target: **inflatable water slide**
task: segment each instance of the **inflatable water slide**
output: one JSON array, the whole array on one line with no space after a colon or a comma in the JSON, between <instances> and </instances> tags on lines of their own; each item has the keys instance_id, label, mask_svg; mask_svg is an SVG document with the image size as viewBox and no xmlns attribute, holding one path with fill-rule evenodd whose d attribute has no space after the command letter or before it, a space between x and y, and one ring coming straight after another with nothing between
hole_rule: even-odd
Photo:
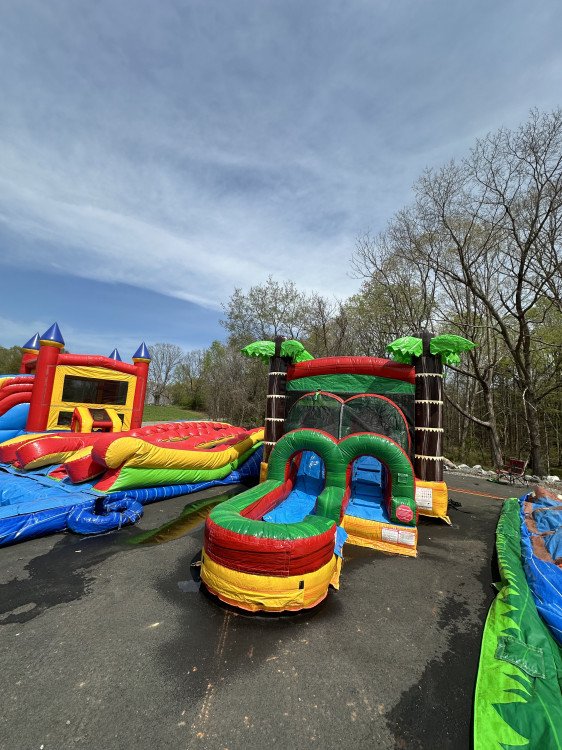
<instances>
[{"instance_id":1,"label":"inflatable water slide","mask_svg":"<svg viewBox=\"0 0 562 750\"><path fill-rule=\"evenodd\" d=\"M33 375L0 375L0 440L5 440L18 435L25 426L27 419L34 381Z\"/></svg>"},{"instance_id":2,"label":"inflatable water slide","mask_svg":"<svg viewBox=\"0 0 562 750\"><path fill-rule=\"evenodd\" d=\"M108 357L63 353L64 341L56 323L43 336L36 335L25 344L20 374L0 377L0 490L0 546L47 533L68 529L80 533L98 533L136 522L141 517L144 504L164 498L192 493L208 487L254 480L259 476L263 429L247 430L221 422L178 422L141 426L150 358L146 344L141 344L133 357L133 364L122 362L117 349Z\"/></svg>"},{"instance_id":3,"label":"inflatable water slide","mask_svg":"<svg viewBox=\"0 0 562 750\"><path fill-rule=\"evenodd\" d=\"M248 611L293 611L315 606L325 598L331 585L337 589L344 542L415 558L417 547L417 517L421 513L447 521L447 487L443 480L442 449L443 362L457 352L471 348L473 343L456 336L425 337L407 337L394 342L394 350L400 354L401 361L369 357L304 358L295 362L283 352L284 342L257 342L244 350L248 356L269 355L269 380L261 484L212 509L206 523L200 578L207 590L224 602Z\"/></svg>"},{"instance_id":4,"label":"inflatable water slide","mask_svg":"<svg viewBox=\"0 0 562 750\"><path fill-rule=\"evenodd\" d=\"M540 750L547 748L562 748L562 497L539 487L521 498L508 500L504 503L496 534L497 550L501 580L498 585L499 592L491 607L485 624L475 696L474 723L474 750L500 750L513 747Z\"/></svg>"},{"instance_id":5,"label":"inflatable water slide","mask_svg":"<svg viewBox=\"0 0 562 750\"><path fill-rule=\"evenodd\" d=\"M351 541L378 549L414 555L417 535L413 468L405 452L396 444L379 435L360 432L338 441L326 432L304 428L289 433L278 441L270 457L267 480L251 490L216 507L207 519L202 562L202 579L207 588L225 602L249 610L296 610L314 606L325 598L330 585L338 587L343 542ZM389 469L383 495L381 482L374 479L381 467L374 455L381 457ZM353 529L358 536L349 536L347 528Z\"/></svg>"}]
</instances>

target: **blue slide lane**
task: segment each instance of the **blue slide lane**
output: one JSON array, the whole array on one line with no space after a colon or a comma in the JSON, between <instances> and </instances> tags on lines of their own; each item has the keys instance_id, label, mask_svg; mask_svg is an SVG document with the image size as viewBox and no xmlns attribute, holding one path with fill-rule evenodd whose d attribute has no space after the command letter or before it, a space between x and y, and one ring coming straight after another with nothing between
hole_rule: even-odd
<instances>
[{"instance_id":1,"label":"blue slide lane","mask_svg":"<svg viewBox=\"0 0 562 750\"><path fill-rule=\"evenodd\" d=\"M303 452L294 488L285 500L263 517L264 521L274 523L299 523L308 515L314 515L318 495L322 492L324 485L324 466L320 458L312 452ZM342 527L337 526L334 552L338 557L342 557L342 549L348 535Z\"/></svg>"},{"instance_id":2,"label":"blue slide lane","mask_svg":"<svg viewBox=\"0 0 562 750\"><path fill-rule=\"evenodd\" d=\"M16 405L0 416L0 443L24 433L30 406L29 402Z\"/></svg>"},{"instance_id":3,"label":"blue slide lane","mask_svg":"<svg viewBox=\"0 0 562 750\"><path fill-rule=\"evenodd\" d=\"M306 516L314 513L317 497L322 492L324 485L324 468L322 460L314 453L307 451L303 452L294 488L284 501L263 517L263 520L272 523L300 523Z\"/></svg>"},{"instance_id":4,"label":"blue slide lane","mask_svg":"<svg viewBox=\"0 0 562 750\"><path fill-rule=\"evenodd\" d=\"M384 492L385 473L380 461L371 456L363 456L355 462L352 471L351 495L349 504L346 511L347 515L368 520L390 523L387 512L384 506Z\"/></svg>"},{"instance_id":5,"label":"blue slide lane","mask_svg":"<svg viewBox=\"0 0 562 750\"><path fill-rule=\"evenodd\" d=\"M294 488L285 500L263 517L264 521L275 523L297 523L303 520L305 516L314 513L317 498L324 486L324 468L321 459L314 453L308 451L303 453ZM352 470L351 493L346 515L391 524L384 504L384 494L385 472L381 462L373 456L362 456L355 461Z\"/></svg>"}]
</instances>

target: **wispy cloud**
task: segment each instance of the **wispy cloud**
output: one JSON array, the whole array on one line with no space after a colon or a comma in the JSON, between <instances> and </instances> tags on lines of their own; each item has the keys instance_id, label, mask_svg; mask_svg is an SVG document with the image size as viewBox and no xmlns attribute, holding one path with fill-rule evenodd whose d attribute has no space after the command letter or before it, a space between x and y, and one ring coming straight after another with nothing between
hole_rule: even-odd
<instances>
[{"instance_id":1,"label":"wispy cloud","mask_svg":"<svg viewBox=\"0 0 562 750\"><path fill-rule=\"evenodd\" d=\"M344 296L354 291L357 283L346 274L356 236L368 229L377 230L408 198L408 188L423 167L461 153L475 136L501 124L515 125L531 106L556 106L562 58L558 37L562 22L561 4L552 0L533 8L522 0L493 4L480 0L468 4L439 0L403 3L324 0L307 3L197 2L153 3L143 0L78 4L69 0L21 1L4 10L0 34L0 81L3 101L0 116L0 222L21 241L11 254L2 248L2 261L43 267L88 279L123 282L217 309L235 286L246 287L270 275L295 279L302 287Z\"/></svg>"}]
</instances>

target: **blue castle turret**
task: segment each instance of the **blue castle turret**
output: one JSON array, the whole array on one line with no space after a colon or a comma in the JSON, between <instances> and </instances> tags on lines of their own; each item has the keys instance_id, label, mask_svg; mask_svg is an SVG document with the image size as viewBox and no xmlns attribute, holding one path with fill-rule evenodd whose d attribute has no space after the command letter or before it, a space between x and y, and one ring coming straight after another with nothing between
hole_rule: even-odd
<instances>
[{"instance_id":1,"label":"blue castle turret","mask_svg":"<svg viewBox=\"0 0 562 750\"><path fill-rule=\"evenodd\" d=\"M147 346L146 346L145 342L142 342L133 356L133 360L140 359L149 361L151 360L151 356Z\"/></svg>"},{"instance_id":2,"label":"blue castle turret","mask_svg":"<svg viewBox=\"0 0 562 750\"><path fill-rule=\"evenodd\" d=\"M34 336L29 339L23 346L22 348L31 352L37 352L40 347L40 336L38 332Z\"/></svg>"},{"instance_id":3,"label":"blue castle turret","mask_svg":"<svg viewBox=\"0 0 562 750\"><path fill-rule=\"evenodd\" d=\"M65 343L58 325L56 321L40 338L40 343L44 343L48 344L55 345L62 348Z\"/></svg>"}]
</instances>

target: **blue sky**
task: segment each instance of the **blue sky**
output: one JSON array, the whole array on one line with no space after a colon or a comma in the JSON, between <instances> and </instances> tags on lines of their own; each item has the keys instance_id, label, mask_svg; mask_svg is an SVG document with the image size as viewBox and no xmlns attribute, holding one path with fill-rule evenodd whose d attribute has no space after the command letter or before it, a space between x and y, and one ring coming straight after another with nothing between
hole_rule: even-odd
<instances>
[{"instance_id":1,"label":"blue sky","mask_svg":"<svg viewBox=\"0 0 562 750\"><path fill-rule=\"evenodd\" d=\"M477 137L502 125L516 127L533 107L549 110L562 104L561 2L548 0L533 5L526 0L258 0L48 0L13 0L3 5L0 43L0 345L19 344L57 319L70 350L107 353L116 345L127 358L140 341L172 341L186 348L201 347L222 336L220 304L235 288L263 282L268 275L295 280L302 288L342 297L355 292L359 284L348 271L357 235L382 229L392 214L411 199L410 187L423 168L463 154Z\"/></svg>"}]
</instances>

